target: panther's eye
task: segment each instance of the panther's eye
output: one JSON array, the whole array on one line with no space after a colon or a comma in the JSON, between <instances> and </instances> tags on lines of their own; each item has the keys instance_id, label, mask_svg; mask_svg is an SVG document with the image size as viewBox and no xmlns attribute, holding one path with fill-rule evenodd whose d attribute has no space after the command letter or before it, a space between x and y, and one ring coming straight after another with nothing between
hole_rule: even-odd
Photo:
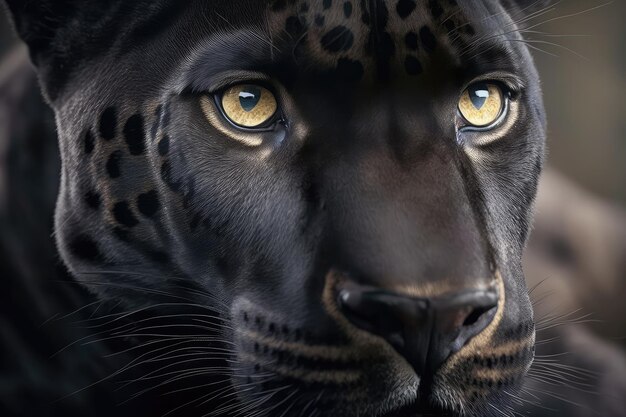
<instances>
[{"instance_id":1,"label":"panther's eye","mask_svg":"<svg viewBox=\"0 0 626 417\"><path fill-rule=\"evenodd\" d=\"M266 88L259 85L235 85L225 90L221 97L221 105L224 114L233 124L246 128L251 128L260 127L267 124L273 117L277 109L277 103L273 93Z\"/></svg>"},{"instance_id":2,"label":"panther's eye","mask_svg":"<svg viewBox=\"0 0 626 417\"><path fill-rule=\"evenodd\" d=\"M464 91L459 100L458 108L465 121L470 125L476 127L487 127L497 121L505 107L505 99L501 88L496 84L484 82L479 82L471 85Z\"/></svg>"}]
</instances>

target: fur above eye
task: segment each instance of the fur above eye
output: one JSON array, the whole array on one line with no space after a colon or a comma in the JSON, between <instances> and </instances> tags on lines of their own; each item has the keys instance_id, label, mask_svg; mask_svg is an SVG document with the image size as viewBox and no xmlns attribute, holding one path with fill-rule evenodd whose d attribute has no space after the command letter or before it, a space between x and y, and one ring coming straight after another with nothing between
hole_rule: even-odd
<instances>
[{"instance_id":1,"label":"fur above eye","mask_svg":"<svg viewBox=\"0 0 626 417\"><path fill-rule=\"evenodd\" d=\"M241 84L227 88L222 94L219 100L224 116L231 122L239 127L248 128L264 127L271 121L276 113L277 107L277 102L273 93L263 86L252 84Z\"/></svg>"},{"instance_id":2,"label":"fur above eye","mask_svg":"<svg viewBox=\"0 0 626 417\"><path fill-rule=\"evenodd\" d=\"M464 91L459 100L458 105L459 112L465 121L469 126L481 128L488 127L496 122L505 110L505 97L501 87L494 83L484 82L478 82L471 85Z\"/></svg>"}]
</instances>

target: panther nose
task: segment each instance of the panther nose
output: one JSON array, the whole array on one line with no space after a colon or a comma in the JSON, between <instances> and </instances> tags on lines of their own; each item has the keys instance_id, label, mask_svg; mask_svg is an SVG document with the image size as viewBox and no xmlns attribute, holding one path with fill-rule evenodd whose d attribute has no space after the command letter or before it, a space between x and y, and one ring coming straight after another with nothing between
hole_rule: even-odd
<instances>
[{"instance_id":1,"label":"panther nose","mask_svg":"<svg viewBox=\"0 0 626 417\"><path fill-rule=\"evenodd\" d=\"M483 331L494 318L498 301L498 293L495 289L477 290L466 290L434 298L413 297L384 290L374 287L348 283L339 292L339 305L344 315L357 327L384 338L410 363L421 378L431 377L449 356L460 349L474 336Z\"/></svg>"}]
</instances>

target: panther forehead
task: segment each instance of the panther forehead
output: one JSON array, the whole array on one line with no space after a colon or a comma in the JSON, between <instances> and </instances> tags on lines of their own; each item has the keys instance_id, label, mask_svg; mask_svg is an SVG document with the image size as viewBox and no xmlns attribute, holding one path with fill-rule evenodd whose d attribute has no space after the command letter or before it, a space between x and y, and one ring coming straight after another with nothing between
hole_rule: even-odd
<instances>
[{"instance_id":1,"label":"panther forehead","mask_svg":"<svg viewBox=\"0 0 626 417\"><path fill-rule=\"evenodd\" d=\"M426 71L433 57L442 51L452 51L465 43L475 34L475 30L455 0L436 1L394 0L328 0L318 1L296 0L275 0L268 7L268 24L271 38L275 42L289 45L294 58L303 67L314 65L336 71L333 75L352 81L367 80L385 80L395 75L418 76ZM450 52L449 57L457 55Z\"/></svg>"}]
</instances>

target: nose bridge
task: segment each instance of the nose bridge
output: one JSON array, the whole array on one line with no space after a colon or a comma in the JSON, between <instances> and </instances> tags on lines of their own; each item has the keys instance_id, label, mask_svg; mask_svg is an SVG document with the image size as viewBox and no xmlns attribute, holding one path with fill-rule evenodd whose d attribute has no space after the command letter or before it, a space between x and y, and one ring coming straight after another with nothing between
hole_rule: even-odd
<instances>
[{"instance_id":1,"label":"nose bridge","mask_svg":"<svg viewBox=\"0 0 626 417\"><path fill-rule=\"evenodd\" d=\"M420 147L424 148L436 142L435 137L441 135L440 128L434 121L433 115L435 114L431 94L424 87L408 86L400 82L396 84L383 85L363 91L355 92L359 96L349 97L350 107L353 111L349 121L350 136L356 139L355 144L367 143L378 148L378 152L393 147L401 149L403 154L411 154L413 150Z\"/></svg>"},{"instance_id":2,"label":"nose bridge","mask_svg":"<svg viewBox=\"0 0 626 417\"><path fill-rule=\"evenodd\" d=\"M408 166L397 159L389 149L381 144L390 141L389 136L367 141L368 146L359 147L358 137L351 152L345 152L327 168L326 177L328 183L327 208L331 224L332 240L338 259L338 266L367 278L375 285L385 288L409 287L435 283L442 286L465 286L468 280L489 279L488 247L478 216L470 202L455 156L448 146L437 142L437 138L406 135L404 139L421 144L419 153ZM389 128L374 130L371 135L393 135L394 129Z\"/></svg>"}]
</instances>

